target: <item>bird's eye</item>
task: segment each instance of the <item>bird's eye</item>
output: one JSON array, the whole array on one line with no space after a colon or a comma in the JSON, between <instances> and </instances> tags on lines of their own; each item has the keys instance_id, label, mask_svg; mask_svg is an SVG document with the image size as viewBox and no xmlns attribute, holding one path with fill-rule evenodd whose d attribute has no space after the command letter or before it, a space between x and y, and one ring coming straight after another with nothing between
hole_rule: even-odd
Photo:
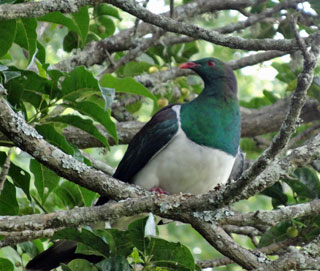
<instances>
[{"instance_id":1,"label":"bird's eye","mask_svg":"<svg viewBox=\"0 0 320 271\"><path fill-rule=\"evenodd\" d=\"M215 66L215 62L213 60L209 60L208 63L208 65L212 67Z\"/></svg>"}]
</instances>

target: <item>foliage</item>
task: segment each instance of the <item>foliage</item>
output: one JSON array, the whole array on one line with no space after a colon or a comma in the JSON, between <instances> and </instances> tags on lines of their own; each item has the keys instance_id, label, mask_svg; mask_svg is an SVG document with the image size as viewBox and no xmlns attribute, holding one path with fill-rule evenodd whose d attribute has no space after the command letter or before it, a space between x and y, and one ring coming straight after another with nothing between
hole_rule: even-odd
<instances>
[{"instance_id":1,"label":"foliage","mask_svg":"<svg viewBox=\"0 0 320 271\"><path fill-rule=\"evenodd\" d=\"M78 66L70 71L56 68L54 64L70 56L70 52L83 50L93 42L106 39L123 30L125 22L134 23L125 13L110 5L104 3L93 7L84 6L74 13L51 12L39 18L24 18L0 21L0 82L8 91L7 100L16 112L20 112L31 125L49 142L87 165L92 165L80 149L67 140L63 130L68 126L73 126L89 134L101 143L107 151L107 159L116 164L121 149L111 145L118 143L117 122L121 122L112 108L114 100L124 104L123 110L133 117L145 120L165 105L190 100L202 90L202 83L193 76L176 78L168 82L158 82L151 90L137 80L137 76L152 74L188 60L208 56L207 52L213 52L216 57L227 61L246 54L242 52L198 41L191 41L168 46L160 43L151 47L133 60L129 61L111 74L98 75L104 70L104 66L94 67ZM77 253L100 255L104 259L95 266L82 258L60 266L63 271L88 270L136 270L137 266L143 266L144 270L201 270L194 260L217 257L218 252L214 250L189 228L179 228L172 224L162 231L167 233L156 237L144 236L146 218L132 222L126 231L114 229L100 230L67 228L55 233L51 239L39 239L0 249L0 270L20 270L32 258L47 247L49 241L59 239L78 240ZM95 193L66 180L33 158L25 155L9 141L1 140L0 166L4 165L10 148L14 149L8 174L0 195L0 215L20 215L44 213L73 208L77 206L91 206L97 197ZM298 75L301 69L298 56L289 62L285 58L273 60L271 67L260 72L273 71L277 74L273 80L262 79L255 73L238 72L240 105L248 109L255 109L273 104L282 98L289 96L296 87ZM262 192L265 197L255 197L266 210L271 203L273 209L311 201L320 198L319 163L315 162L312 166L297 168L293 175L284 177L277 183ZM320 216L283 221L261 234L257 247L264 247L274 242L300 237L304 240L311 240L320 234ZM261 21L241 32L243 38L275 38L280 34L286 38L295 37L287 19L276 25ZM197 23L214 29L225 23L235 22L242 18L240 14L228 10L220 13L216 20L212 14L203 15L193 19ZM275 133L267 133L257 138L242 138L241 147L249 159L256 159L266 146L259 145L257 141L270 142ZM315 70L316 75L308 96L320 101L320 67ZM274 1L259 1L247 10L254 14L258 14L276 5ZM313 33L313 27L300 21L299 28L309 34ZM113 52L113 60L117 61L126 54L124 49ZM305 132L313 125L308 123L299 127L295 136ZM311 1L311 8L319 14L319 2ZM87 149L85 152L97 157L101 154L95 149ZM186 245L167 240L171 239L184 240ZM253 210L255 205L247 201L246 208ZM0 1L0 5L23 1ZM240 270L233 265L222 270ZM240 243L249 243L252 249L256 248L251 242L241 240ZM42 27L46 28L43 34L36 32ZM202 255L193 252L200 247Z\"/></svg>"}]
</instances>

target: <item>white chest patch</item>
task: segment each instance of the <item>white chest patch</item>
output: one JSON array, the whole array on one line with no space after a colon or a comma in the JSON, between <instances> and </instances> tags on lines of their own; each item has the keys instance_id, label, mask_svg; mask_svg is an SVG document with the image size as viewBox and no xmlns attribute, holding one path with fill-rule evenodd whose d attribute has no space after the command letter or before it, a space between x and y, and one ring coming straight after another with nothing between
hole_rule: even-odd
<instances>
[{"instance_id":1,"label":"white chest patch","mask_svg":"<svg viewBox=\"0 0 320 271\"><path fill-rule=\"evenodd\" d=\"M201 194L207 192L218 184L225 184L231 172L235 159L235 157L220 150L215 149L199 145L189 140L183 131L180 127L177 135L172 139L168 145L159 152L147 163L145 167L135 175L132 182L148 190L154 187L159 187L169 193L174 194L182 192L184 193Z\"/></svg>"}]
</instances>

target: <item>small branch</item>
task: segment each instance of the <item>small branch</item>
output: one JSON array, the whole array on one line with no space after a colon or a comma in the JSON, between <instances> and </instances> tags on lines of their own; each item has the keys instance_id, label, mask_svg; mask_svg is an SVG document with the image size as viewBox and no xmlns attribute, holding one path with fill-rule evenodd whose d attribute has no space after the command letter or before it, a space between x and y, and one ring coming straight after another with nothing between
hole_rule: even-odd
<instances>
[{"instance_id":1,"label":"small branch","mask_svg":"<svg viewBox=\"0 0 320 271\"><path fill-rule=\"evenodd\" d=\"M111 52L128 50L136 47L137 45L135 40L131 38L131 34L134 30L134 28L129 28L131 29L121 31L120 33L103 40L95 42L92 42L81 51L76 51L68 60L63 60L59 63L55 65L56 68L62 70L72 70L76 66L81 65L90 66L94 64L100 64L108 57L107 53ZM228 4L228 1L217 2L211 1L196 1L197 5L187 4L177 7L178 19L188 18L200 13L228 8L226 7L230 6L231 10L235 2ZM260 16L254 15L243 22L234 23L214 30L220 33L225 34L230 33L237 30L238 31L256 23L267 16L270 16L270 10ZM165 35L163 39L155 42L154 45L159 45L168 46L187 42L191 42L195 40L195 38L184 36L179 36ZM154 27L148 24L144 23L139 28L139 37L145 36L146 34L154 32ZM290 6L287 1L279 4L284 7L286 3ZM163 16L168 16L168 14L164 12ZM283 55L289 52L282 52ZM225 3L225 6L220 4ZM240 5L242 3L238 1Z\"/></svg>"},{"instance_id":2,"label":"small branch","mask_svg":"<svg viewBox=\"0 0 320 271\"><path fill-rule=\"evenodd\" d=\"M294 34L296 39L299 46L299 48L303 56L307 63L312 61L310 57L312 57L311 56L308 51L307 46L304 40L300 37L298 28L297 27L297 18L295 17L291 17L291 23Z\"/></svg>"},{"instance_id":3,"label":"small branch","mask_svg":"<svg viewBox=\"0 0 320 271\"><path fill-rule=\"evenodd\" d=\"M289 142L288 147L288 149L295 147L297 147L298 142L300 141L304 141L311 137L312 136L313 136L317 133L319 133L320 125L320 124L316 124L312 126L301 132Z\"/></svg>"},{"instance_id":4,"label":"small branch","mask_svg":"<svg viewBox=\"0 0 320 271\"><path fill-rule=\"evenodd\" d=\"M10 168L11 160L10 160L12 149L10 148L8 152L7 156L3 165L2 164L2 169L0 175L0 195L1 195L4 185L5 182Z\"/></svg>"},{"instance_id":5,"label":"small branch","mask_svg":"<svg viewBox=\"0 0 320 271\"><path fill-rule=\"evenodd\" d=\"M115 170L115 169L110 166L107 164L106 163L94 158L88 154L83 151L81 151L81 154L91 162L93 168L100 170L106 174L112 176Z\"/></svg>"},{"instance_id":6,"label":"small branch","mask_svg":"<svg viewBox=\"0 0 320 271\"><path fill-rule=\"evenodd\" d=\"M223 35L217 32L204 29L197 26L180 22L164 16L155 14L143 8L136 6L125 0L107 0L107 2L146 22L157 26L167 31L186 35L198 39L202 39L216 44L235 49L254 50L271 50L290 51L298 49L297 41L294 39L290 40L284 39L280 40L272 39L245 39L240 37Z\"/></svg>"},{"instance_id":7,"label":"small branch","mask_svg":"<svg viewBox=\"0 0 320 271\"><path fill-rule=\"evenodd\" d=\"M8 95L7 91L0 82L0 96L4 96Z\"/></svg>"},{"instance_id":8,"label":"small branch","mask_svg":"<svg viewBox=\"0 0 320 271\"><path fill-rule=\"evenodd\" d=\"M19 232L0 232L0 236L1 235L5 237L4 239L0 241L0 248L2 247L9 246L13 246L19 243L39 238L49 238L53 236L55 232L60 230L64 228L57 228L55 229L48 229L37 231L27 230Z\"/></svg>"},{"instance_id":9,"label":"small branch","mask_svg":"<svg viewBox=\"0 0 320 271\"><path fill-rule=\"evenodd\" d=\"M276 243L274 243L270 245L254 251L257 252L261 252L268 255L273 254L278 254L287 249L289 247L287 246L296 245L302 243L299 239L295 238L297 239L288 239L284 241ZM227 257L223 257L218 259L212 260L208 260L198 261L197 264L202 268L210 268L231 264L235 262L233 261Z\"/></svg>"},{"instance_id":10,"label":"small branch","mask_svg":"<svg viewBox=\"0 0 320 271\"><path fill-rule=\"evenodd\" d=\"M130 61L133 60L154 45L154 43L158 40L160 36L164 34L164 31L158 29L151 39L144 40L144 41L140 43L137 47L131 50L123 57L113 65L109 67L99 74L100 77L104 74L112 73L119 69L122 66L126 64Z\"/></svg>"},{"instance_id":11,"label":"small branch","mask_svg":"<svg viewBox=\"0 0 320 271\"><path fill-rule=\"evenodd\" d=\"M262 232L255 228L251 226L239 226L227 224L228 225L223 225L222 227L228 234L232 234L232 233L249 236L253 236L251 235L257 236L262 234Z\"/></svg>"},{"instance_id":12,"label":"small branch","mask_svg":"<svg viewBox=\"0 0 320 271\"><path fill-rule=\"evenodd\" d=\"M300 249L293 246L288 247L289 252L285 254L275 261L271 263L272 264L264 269L266 271L280 271L293 270L291 269L298 270L318 270L320 265L320 236L314 240Z\"/></svg>"},{"instance_id":13,"label":"small branch","mask_svg":"<svg viewBox=\"0 0 320 271\"><path fill-rule=\"evenodd\" d=\"M314 55L309 52L310 56L304 60L304 67L298 78L297 86L295 91L291 97L290 107L286 117L281 126L279 133L275 137L272 144L260 156L247 171L246 170L237 182L226 189L224 195L227 199L232 201L238 199L251 181L255 178L269 165L279 152L285 148L291 136L295 130L298 118L305 103L307 91L312 82L318 55ZM320 36L320 31L316 34Z\"/></svg>"},{"instance_id":14,"label":"small branch","mask_svg":"<svg viewBox=\"0 0 320 271\"><path fill-rule=\"evenodd\" d=\"M185 76L189 75L194 74L191 70L182 70L178 68L170 68L169 70L163 71L151 74L144 74L133 77L139 82L147 87L153 87L160 83L158 82L163 82L174 79L180 76ZM268 52L257 53L241 58L237 60L233 60L226 63L234 70L236 70L241 68L258 64L265 61L270 60L287 54L290 52L274 51L266 51Z\"/></svg>"},{"instance_id":15,"label":"small branch","mask_svg":"<svg viewBox=\"0 0 320 271\"><path fill-rule=\"evenodd\" d=\"M251 212L243 214L239 213L232 216L222 218L221 220L217 221L217 223L222 224L226 224L226 226L235 225L239 227L243 227L246 226L251 227L255 227L261 225L272 227L282 221L292 219L316 215L320 214L320 200L313 200L313 201L306 203L299 204L291 206L284 207L270 211L263 211Z\"/></svg>"}]
</instances>

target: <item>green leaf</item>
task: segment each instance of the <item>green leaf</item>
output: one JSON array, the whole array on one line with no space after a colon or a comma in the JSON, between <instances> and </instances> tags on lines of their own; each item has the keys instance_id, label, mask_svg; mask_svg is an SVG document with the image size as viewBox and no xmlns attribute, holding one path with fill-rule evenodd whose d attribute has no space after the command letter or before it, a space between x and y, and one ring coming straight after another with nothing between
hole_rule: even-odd
<instances>
[{"instance_id":1,"label":"green leaf","mask_svg":"<svg viewBox=\"0 0 320 271\"><path fill-rule=\"evenodd\" d=\"M3 258L0 258L0 270L10 271L14 271L14 266L12 262L7 259Z\"/></svg>"},{"instance_id":2,"label":"green leaf","mask_svg":"<svg viewBox=\"0 0 320 271\"><path fill-rule=\"evenodd\" d=\"M4 56L8 51L11 47L16 35L16 21L14 20L0 20L0 30L1 28L0 35L0 57Z\"/></svg>"},{"instance_id":3,"label":"green leaf","mask_svg":"<svg viewBox=\"0 0 320 271\"><path fill-rule=\"evenodd\" d=\"M195 265L194 259L189 249L185 246L180 243L169 242L165 240L156 238L151 238L149 246L147 250L148 255L152 256L151 260L152 264L158 267L162 267L167 268L174 270L185 271L194 271Z\"/></svg>"},{"instance_id":4,"label":"green leaf","mask_svg":"<svg viewBox=\"0 0 320 271\"><path fill-rule=\"evenodd\" d=\"M104 260L97 264L96 266L102 271L131 271L133 270L130 266L126 258L122 256L116 256Z\"/></svg>"},{"instance_id":5,"label":"green leaf","mask_svg":"<svg viewBox=\"0 0 320 271\"><path fill-rule=\"evenodd\" d=\"M31 61L36 51L37 45L37 35L36 31L37 25L37 20L33 18L22 18L17 21L17 33L15 39L15 43L16 43L23 48L27 50L29 54L28 59L28 64Z\"/></svg>"},{"instance_id":6,"label":"green leaf","mask_svg":"<svg viewBox=\"0 0 320 271\"><path fill-rule=\"evenodd\" d=\"M101 26L103 26L103 30L105 30L101 33L100 34L98 33L101 38L105 38L114 34L116 28L114 23L112 19L105 15L103 15L98 17L98 20Z\"/></svg>"},{"instance_id":7,"label":"green leaf","mask_svg":"<svg viewBox=\"0 0 320 271\"><path fill-rule=\"evenodd\" d=\"M92 206L94 200L96 199L97 195L96 193L83 187L79 186L77 186L78 189L81 195L82 199L83 202L85 206L90 207Z\"/></svg>"},{"instance_id":8,"label":"green leaf","mask_svg":"<svg viewBox=\"0 0 320 271\"><path fill-rule=\"evenodd\" d=\"M10 80L18 77L21 76L21 73L17 71L3 71L2 73L4 77L4 82L5 84L10 81Z\"/></svg>"},{"instance_id":9,"label":"green leaf","mask_svg":"<svg viewBox=\"0 0 320 271\"><path fill-rule=\"evenodd\" d=\"M96 138L107 147L109 148L109 144L108 144L107 140L94 125L91 119L84 119L79 116L75 115L60 115L62 116L57 116L49 119L48 121L59 122L66 124L71 125L85 131Z\"/></svg>"},{"instance_id":10,"label":"green leaf","mask_svg":"<svg viewBox=\"0 0 320 271\"><path fill-rule=\"evenodd\" d=\"M148 63L144 62L140 62L132 61L130 62L124 66L123 73L124 76L126 76L130 77L138 75L145 72L148 72L148 70L152 65Z\"/></svg>"},{"instance_id":11,"label":"green leaf","mask_svg":"<svg viewBox=\"0 0 320 271\"><path fill-rule=\"evenodd\" d=\"M304 184L298 180L286 179L283 180L291 187L291 188L297 195L301 200L314 199L315 193Z\"/></svg>"},{"instance_id":12,"label":"green leaf","mask_svg":"<svg viewBox=\"0 0 320 271\"><path fill-rule=\"evenodd\" d=\"M121 18L119 14L118 9L108 4L104 3L102 3L95 7L94 12L96 16L104 15L108 15L116 18L120 20L121 20Z\"/></svg>"},{"instance_id":13,"label":"green leaf","mask_svg":"<svg viewBox=\"0 0 320 271\"><path fill-rule=\"evenodd\" d=\"M140 219L136 220L129 224L128 229L130 233L130 239L135 247L136 247L141 251L146 251L144 250L148 247L150 239L149 238L145 238L144 234L145 232L145 226L148 219L148 217L147 217Z\"/></svg>"},{"instance_id":14,"label":"green leaf","mask_svg":"<svg viewBox=\"0 0 320 271\"><path fill-rule=\"evenodd\" d=\"M275 103L278 99L276 95L274 95L274 93L270 91L264 90L263 91L264 96L268 98L268 99L271 103Z\"/></svg>"},{"instance_id":15,"label":"green leaf","mask_svg":"<svg viewBox=\"0 0 320 271\"><path fill-rule=\"evenodd\" d=\"M122 231L115 229L108 229L104 231L98 231L98 234L99 233L105 237L110 247L110 251L112 256L124 256L126 257L130 255L132 251L133 247L133 245L131 241L130 240L130 235L129 231Z\"/></svg>"},{"instance_id":16,"label":"green leaf","mask_svg":"<svg viewBox=\"0 0 320 271\"><path fill-rule=\"evenodd\" d=\"M65 181L54 189L53 192L60 200L60 201L63 205L63 206L71 209L75 207L76 206L82 206L84 205L81 193L80 192L77 185L73 183Z\"/></svg>"},{"instance_id":17,"label":"green leaf","mask_svg":"<svg viewBox=\"0 0 320 271\"><path fill-rule=\"evenodd\" d=\"M25 90L23 93L22 99L26 102L28 102L34 106L38 111L42 111L43 114L48 112L48 104L46 100L45 99L44 95L33 92L35 91L30 91L26 89Z\"/></svg>"},{"instance_id":18,"label":"green leaf","mask_svg":"<svg viewBox=\"0 0 320 271\"><path fill-rule=\"evenodd\" d=\"M40 64L45 64L46 60L46 51L44 46L38 41L37 40L37 45L38 51L36 57L37 55L37 59L42 63Z\"/></svg>"},{"instance_id":19,"label":"green leaf","mask_svg":"<svg viewBox=\"0 0 320 271\"><path fill-rule=\"evenodd\" d=\"M89 18L88 7L86 6L82 6L84 7L79 8L79 10L75 13L72 14L73 19L79 30L79 32L78 32L80 35L82 43L82 48L85 44L85 42L87 38L89 27Z\"/></svg>"},{"instance_id":20,"label":"green leaf","mask_svg":"<svg viewBox=\"0 0 320 271\"><path fill-rule=\"evenodd\" d=\"M240 101L240 105L247 108L259 108L263 106L266 106L271 104L270 100L266 97L253 97L249 102L245 101Z\"/></svg>"},{"instance_id":21,"label":"green leaf","mask_svg":"<svg viewBox=\"0 0 320 271\"><path fill-rule=\"evenodd\" d=\"M31 200L30 191L29 192L30 180L30 174L26 171L24 170L20 167L11 162L8 174L12 179L15 185L23 190L29 200ZM4 165L3 164L7 156L6 153L2 152L0 152L0 165Z\"/></svg>"},{"instance_id":22,"label":"green leaf","mask_svg":"<svg viewBox=\"0 0 320 271\"><path fill-rule=\"evenodd\" d=\"M7 180L4 182L4 186L2 192L1 190L0 199L0 215L17 215L19 211L19 207L16 196L16 189L14 185Z\"/></svg>"},{"instance_id":23,"label":"green leaf","mask_svg":"<svg viewBox=\"0 0 320 271\"><path fill-rule=\"evenodd\" d=\"M41 124L43 125L38 125L35 127L36 129L49 143L54 145L61 149L66 153L72 155L76 152L75 151L73 147L68 143L64 136L57 132L52 124Z\"/></svg>"},{"instance_id":24,"label":"green leaf","mask_svg":"<svg viewBox=\"0 0 320 271\"><path fill-rule=\"evenodd\" d=\"M16 101L20 100L25 90L26 91L33 92L37 94L45 94L49 95L51 99L58 97L60 95L60 91L57 85L57 80L49 80L40 76L36 73L32 71L28 71L15 69L11 69L15 72L20 72L21 76L10 80L6 85L9 93L9 97L12 92L12 99ZM16 90L16 86L20 84L20 90ZM17 96L21 96L18 100ZM15 86L11 86L12 83Z\"/></svg>"},{"instance_id":25,"label":"green leaf","mask_svg":"<svg viewBox=\"0 0 320 271\"><path fill-rule=\"evenodd\" d=\"M35 180L35 185L37 189L39 195L41 199L42 204L44 204L46 200L49 195L58 184L60 179L61 178L52 171L34 159L33 158L30 162L30 171L34 174ZM46 189L47 191L44 190Z\"/></svg>"},{"instance_id":26,"label":"green leaf","mask_svg":"<svg viewBox=\"0 0 320 271\"><path fill-rule=\"evenodd\" d=\"M64 37L63 42L63 49L67 52L71 52L74 48L78 48L79 46L79 35L74 31L69 31L67 35Z\"/></svg>"},{"instance_id":27,"label":"green leaf","mask_svg":"<svg viewBox=\"0 0 320 271\"><path fill-rule=\"evenodd\" d=\"M43 16L38 18L38 21L44 21L59 24L67 27L69 30L77 32L80 35L79 30L77 26L74 21L69 17L65 15L60 12L50 12L52 13L47 13L47 14Z\"/></svg>"},{"instance_id":28,"label":"green leaf","mask_svg":"<svg viewBox=\"0 0 320 271\"><path fill-rule=\"evenodd\" d=\"M3 4L9 3L12 4L16 2L18 0L0 0L0 5Z\"/></svg>"},{"instance_id":29,"label":"green leaf","mask_svg":"<svg viewBox=\"0 0 320 271\"><path fill-rule=\"evenodd\" d=\"M100 90L99 84L97 79L93 76L91 72L87 71L83 66L81 66L74 69L73 71L66 75L65 79L62 83L62 90L63 98L70 101L74 101L79 98L84 96L88 96L90 94L99 94Z\"/></svg>"},{"instance_id":30,"label":"green leaf","mask_svg":"<svg viewBox=\"0 0 320 271\"><path fill-rule=\"evenodd\" d=\"M143 96L152 99L154 103L154 107L157 108L157 98L146 88L141 84L136 81L132 78L129 77L125 78L116 78L109 74L106 74L101 77L100 82L101 86L110 88L114 88L117 92L121 92L134 94Z\"/></svg>"},{"instance_id":31,"label":"green leaf","mask_svg":"<svg viewBox=\"0 0 320 271\"><path fill-rule=\"evenodd\" d=\"M130 235L130 239L135 247L142 253L146 256L150 256L152 264L158 267L165 267L173 270L190 271L195 269L195 264L194 259L191 253L188 248L183 245L179 243L170 242L161 239L144 237L145 227L148 217L141 219L132 222L128 227Z\"/></svg>"},{"instance_id":32,"label":"green leaf","mask_svg":"<svg viewBox=\"0 0 320 271\"><path fill-rule=\"evenodd\" d=\"M109 255L109 246L97 235L93 232L86 229L82 229L81 232L80 232L74 228L67 228L62 230L55 233L53 237L53 239L65 239L80 242L90 247L96 251L102 256L108 257Z\"/></svg>"},{"instance_id":33,"label":"green leaf","mask_svg":"<svg viewBox=\"0 0 320 271\"><path fill-rule=\"evenodd\" d=\"M69 264L62 269L65 271L92 271L97 270L93 268L93 264L86 260L82 259L74 259L76 260L72 260ZM68 267L68 269L64 268L67 267Z\"/></svg>"},{"instance_id":34,"label":"green leaf","mask_svg":"<svg viewBox=\"0 0 320 271\"><path fill-rule=\"evenodd\" d=\"M279 181L272 186L262 191L261 194L268 196L272 198L272 204L274 208L276 208L280 205L287 205L288 197L283 191L282 186Z\"/></svg>"},{"instance_id":35,"label":"green leaf","mask_svg":"<svg viewBox=\"0 0 320 271\"><path fill-rule=\"evenodd\" d=\"M273 62L271 66L275 68L278 72L276 78L283 82L288 83L296 79L296 75L292 72L289 64L285 63L281 63Z\"/></svg>"},{"instance_id":36,"label":"green leaf","mask_svg":"<svg viewBox=\"0 0 320 271\"><path fill-rule=\"evenodd\" d=\"M70 208L74 208L76 206L91 206L93 201L96 197L96 193L79 186L71 182L69 182L65 181L54 189L53 191L55 195L59 198L61 203L66 207Z\"/></svg>"},{"instance_id":37,"label":"green leaf","mask_svg":"<svg viewBox=\"0 0 320 271\"><path fill-rule=\"evenodd\" d=\"M111 120L111 117L110 110L106 111L103 110L100 106L95 103L86 101L82 101L84 102L71 103L73 104L69 105L70 107L80 112L81 114L89 116L104 126L107 131L116 141L117 143L118 137L117 139L116 127L115 123Z\"/></svg>"},{"instance_id":38,"label":"green leaf","mask_svg":"<svg viewBox=\"0 0 320 271\"><path fill-rule=\"evenodd\" d=\"M313 198L318 198L320 195L320 184L318 176L311 171L310 169L306 168L297 168L294 172L294 174L299 180L302 183L313 193Z\"/></svg>"},{"instance_id":39,"label":"green leaf","mask_svg":"<svg viewBox=\"0 0 320 271\"><path fill-rule=\"evenodd\" d=\"M290 221L284 221L286 222L282 222L273 227L261 236L261 239L260 239L258 248L264 247L269 245L275 242L283 241L283 240L287 239L287 228L292 225Z\"/></svg>"}]
</instances>

